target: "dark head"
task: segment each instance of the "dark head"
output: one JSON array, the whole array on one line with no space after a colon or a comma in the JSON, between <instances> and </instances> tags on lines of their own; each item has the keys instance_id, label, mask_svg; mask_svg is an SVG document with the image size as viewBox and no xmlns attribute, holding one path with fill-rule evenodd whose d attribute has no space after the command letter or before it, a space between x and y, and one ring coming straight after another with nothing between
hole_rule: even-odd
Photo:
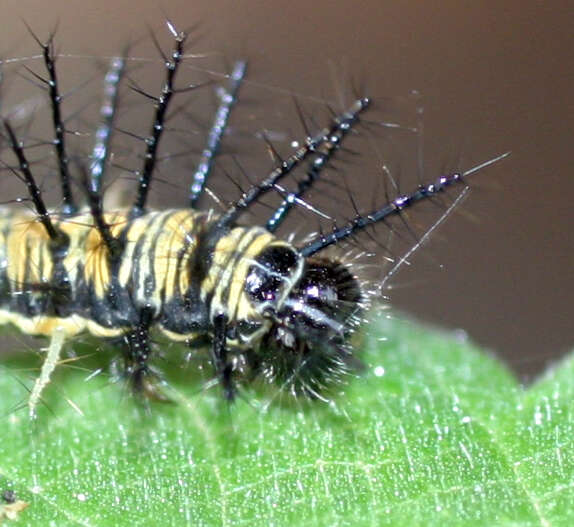
<instances>
[{"instance_id":1,"label":"dark head","mask_svg":"<svg viewBox=\"0 0 574 527\"><path fill-rule=\"evenodd\" d=\"M304 258L292 248L286 245L269 247L261 253L249 270L245 286L246 292L251 301L270 325L261 339L259 348L250 361L253 368L267 380L296 395L304 394L313 397L320 397L327 387L338 381L350 368L352 362L352 349L348 341L359 320L363 297L357 280L344 265L337 261L321 258Z\"/></svg>"}]
</instances>

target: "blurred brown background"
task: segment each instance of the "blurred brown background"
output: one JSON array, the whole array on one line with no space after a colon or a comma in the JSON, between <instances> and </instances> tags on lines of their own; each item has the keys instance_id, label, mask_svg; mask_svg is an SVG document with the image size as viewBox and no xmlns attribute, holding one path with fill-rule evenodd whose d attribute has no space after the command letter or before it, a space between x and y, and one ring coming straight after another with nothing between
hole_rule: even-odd
<instances>
[{"instance_id":1,"label":"blurred brown background","mask_svg":"<svg viewBox=\"0 0 574 527\"><path fill-rule=\"evenodd\" d=\"M329 61L345 65L373 97L405 95L415 89L424 95L424 120L425 174L460 156L464 168L510 149L512 157L480 175L463 208L479 222L468 221L455 213L412 264L394 278L393 305L420 318L447 328L463 328L476 341L505 359L525 379L562 356L574 345L573 305L574 289L574 247L573 222L574 177L570 155L573 147L574 21L571 2L432 2L368 0L307 2L195 0L86 1L52 0L47 2L3 0L1 8L0 54L5 58L25 56L35 50L21 20L44 36L57 22L60 52L104 57L119 53L126 41L147 38L147 24L158 33L164 32L163 17L168 16L181 27L196 27L194 43L198 51L220 51L231 60L241 56L250 58L250 81L283 88L287 92L271 91L273 97L288 99L289 91L317 98L333 97Z\"/></svg>"}]
</instances>

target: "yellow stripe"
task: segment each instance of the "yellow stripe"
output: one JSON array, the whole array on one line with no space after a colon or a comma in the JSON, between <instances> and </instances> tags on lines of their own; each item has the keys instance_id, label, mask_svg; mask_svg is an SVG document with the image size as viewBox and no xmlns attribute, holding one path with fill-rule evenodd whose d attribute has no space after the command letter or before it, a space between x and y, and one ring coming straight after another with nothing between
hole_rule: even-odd
<instances>
[{"instance_id":1,"label":"yellow stripe","mask_svg":"<svg viewBox=\"0 0 574 527\"><path fill-rule=\"evenodd\" d=\"M266 231L259 231L233 270L228 299L228 315L234 320L238 320L238 311L241 307L242 315L242 319L247 320L256 314L253 309L251 303L247 298L244 287L246 278L250 267L252 266L256 258L262 251L265 247L269 246L270 242L275 238Z\"/></svg>"},{"instance_id":2,"label":"yellow stripe","mask_svg":"<svg viewBox=\"0 0 574 527\"><path fill-rule=\"evenodd\" d=\"M147 276L154 276L153 262L150 263L149 254L153 244L154 238L161 232L162 224L166 216L172 213L170 210L162 213L156 214L152 221L147 221L147 228L142 236L141 243L141 255L139 259L139 268L138 272L139 276L138 283L134 284L135 288L135 297L141 303L149 302L154 307L159 307L159 298L157 298L157 286L152 293L152 297L148 299L145 294L145 284Z\"/></svg>"},{"instance_id":3,"label":"yellow stripe","mask_svg":"<svg viewBox=\"0 0 574 527\"><path fill-rule=\"evenodd\" d=\"M213 256L212 268L208 274L208 286L213 287L213 295L210 308L212 317L218 314L223 313L229 316L231 310L229 308L229 301L224 304L223 297L224 293L231 284L234 272L232 262L236 255L246 249L258 232L244 228L235 228L226 236L221 239L217 244ZM203 286L202 287L202 294L207 292Z\"/></svg>"},{"instance_id":4,"label":"yellow stripe","mask_svg":"<svg viewBox=\"0 0 574 527\"><path fill-rule=\"evenodd\" d=\"M44 258L44 269L38 269L39 258L37 254L41 247L45 248L48 237L43 226L35 221L35 216L15 216L6 244L7 262L7 275L16 290L21 291L26 288L25 282L48 283L52 273L52 263L50 257ZM31 249L30 258L37 252L35 261L26 257L26 246ZM26 268L29 264L30 276L26 281Z\"/></svg>"},{"instance_id":5,"label":"yellow stripe","mask_svg":"<svg viewBox=\"0 0 574 527\"><path fill-rule=\"evenodd\" d=\"M57 327L61 327L64 332L67 336L74 336L86 330L87 319L74 315L66 318L52 317L42 315L28 318L16 313L5 310L0 310L0 324L11 323L19 329L22 333L30 335L41 335L50 336Z\"/></svg>"},{"instance_id":6,"label":"yellow stripe","mask_svg":"<svg viewBox=\"0 0 574 527\"><path fill-rule=\"evenodd\" d=\"M211 266L206 277L202 282L201 287L201 300L205 301L208 295L212 293L215 289L224 279L224 274L225 270L229 271L227 263L234 253L238 243L246 230L242 228L237 228L232 230L229 234L221 238L218 242L212 256Z\"/></svg>"},{"instance_id":7,"label":"yellow stripe","mask_svg":"<svg viewBox=\"0 0 574 527\"><path fill-rule=\"evenodd\" d=\"M126 235L125 240L124 253L122 257L122 261L120 266L118 279L119 283L122 287L125 287L133 276L133 256L136 244L141 237L145 234L149 222L156 216L153 212L141 218L139 218L131 223L130 227ZM112 229L112 235L118 237L124 229L119 226Z\"/></svg>"}]
</instances>

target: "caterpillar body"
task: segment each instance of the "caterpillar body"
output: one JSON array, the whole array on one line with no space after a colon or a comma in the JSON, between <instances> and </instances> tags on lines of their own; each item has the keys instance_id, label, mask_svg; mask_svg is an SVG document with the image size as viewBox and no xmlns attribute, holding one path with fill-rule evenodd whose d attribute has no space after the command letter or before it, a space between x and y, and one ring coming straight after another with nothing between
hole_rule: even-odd
<instances>
[{"instance_id":1,"label":"caterpillar body","mask_svg":"<svg viewBox=\"0 0 574 527\"><path fill-rule=\"evenodd\" d=\"M227 121L245 72L245 63L237 62L226 89L220 92L220 105L197 169L191 179L189 209L151 210L145 205L157 164L159 147L171 99L179 92L174 81L182 60L185 35L167 23L175 41L171 56L165 56L165 80L159 98L140 91L155 102L155 117L145 144L144 165L138 173L138 192L131 208L103 211L102 184L109 162L109 139L114 131L115 101L124 66L122 59L113 60L107 76L102 118L89 168L77 162L78 181L84 192L86 205L79 208L72 192L72 164L65 148L65 126L61 113L52 38L41 44L48 78L33 75L47 85L55 132L52 143L57 161L63 203L59 211L48 211L26 155L27 145L18 138L8 118L4 120L3 139L16 162L1 162L27 185L34 212L0 208L0 323L11 323L25 333L50 338L47 357L30 396L29 407L33 414L67 339L85 332L114 343L123 353L127 377L135 389L151 397L161 397L149 362L153 355L151 336L155 330L170 340L183 342L190 347L209 346L212 367L228 401L236 396L237 384L259 376L297 395L318 397L350 369L354 359L351 339L369 299L352 267L325 255L325 249L357 235L372 226L463 181L467 175L504 157L498 157L462 173L444 174L431 183L417 186L411 193L398 195L365 214L360 214L326 234L317 234L298 246L276 235L278 227L295 206L307 206L302 197L316 182L349 132L353 132L371 101L367 98L356 99L345 112L334 115L329 125L314 135L309 134L297 149L219 214L198 209ZM266 194L275 192L283 199L264 225L243 225L241 216ZM307 167L306 175L293 190L287 191L281 184L299 166Z\"/></svg>"},{"instance_id":2,"label":"caterpillar body","mask_svg":"<svg viewBox=\"0 0 574 527\"><path fill-rule=\"evenodd\" d=\"M0 260L3 264L0 322L11 322L26 334L68 338L83 332L125 344L130 358L131 378L136 388L152 389L146 383L147 361L151 353L148 330L156 329L171 340L192 343L214 337L214 328L221 326L219 337L224 338L226 350L241 354L251 369L263 368L268 376L284 375L290 370L284 364L282 372L268 370L266 358L251 355L265 336L268 347L276 340L301 347L301 335L296 339L278 326L270 340L270 330L275 318L282 317L306 296L307 307L299 315L310 323L324 327L322 333L329 336L333 344L350 330L348 317L358 314L361 298L357 282L344 267L334 262L306 260L289 244L275 237L263 228L235 226L222 232L217 224L217 217L190 210L149 211L133 219L124 211L103 215L113 235L125 248L116 262L112 260L89 212L53 220L54 227L69 241L61 259L55 257L51 240L33 215L4 213L0 223ZM311 307L309 294L317 287L325 289L314 294L328 297L330 313ZM323 362L343 360L341 349L329 356L320 357ZM232 387L228 386L227 397L232 397ZM231 372L224 369L222 374L229 376ZM318 381L316 372L311 379Z\"/></svg>"}]
</instances>

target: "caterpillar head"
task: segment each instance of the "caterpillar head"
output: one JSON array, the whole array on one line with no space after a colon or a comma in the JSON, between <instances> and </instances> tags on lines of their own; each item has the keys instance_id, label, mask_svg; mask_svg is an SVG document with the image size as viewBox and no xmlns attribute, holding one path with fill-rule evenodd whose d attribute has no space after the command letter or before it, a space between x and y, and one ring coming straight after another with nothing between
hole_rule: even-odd
<instances>
[{"instance_id":1,"label":"caterpillar head","mask_svg":"<svg viewBox=\"0 0 574 527\"><path fill-rule=\"evenodd\" d=\"M316 258L303 259L294 249L283 246L268 249L262 253L250 271L245 286L247 292L254 302L259 302L262 315L270 323L260 342L255 368L267 380L296 395L304 394L313 397L320 397L322 392L349 371L352 360L352 352L349 339L358 322L362 301L362 295L358 281L343 264L335 260Z\"/></svg>"}]
</instances>

